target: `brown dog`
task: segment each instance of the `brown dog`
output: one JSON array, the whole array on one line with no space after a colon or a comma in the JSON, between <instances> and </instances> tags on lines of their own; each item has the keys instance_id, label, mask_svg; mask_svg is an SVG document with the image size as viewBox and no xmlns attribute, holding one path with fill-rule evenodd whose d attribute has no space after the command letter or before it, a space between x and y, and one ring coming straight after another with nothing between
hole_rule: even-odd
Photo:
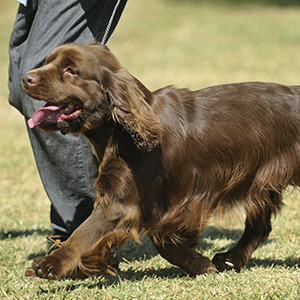
<instances>
[{"instance_id":1,"label":"brown dog","mask_svg":"<svg viewBox=\"0 0 300 300\"><path fill-rule=\"evenodd\" d=\"M98 165L98 175L95 181L96 199L93 213L71 236L62 247L46 257L39 257L34 260L33 267L38 276L51 279L57 279L67 276L82 278L103 272L114 272L108 254L111 248L126 242L129 237L138 241L141 233L148 235L158 251L164 258L193 275L229 269L239 269L246 264L254 250L267 239L271 229L271 218L282 206L282 190L290 184L296 186L300 185L300 87L291 87L270 83L245 83L216 86L197 91L167 87L151 92L136 79L128 73L105 46L93 43L88 45L68 44L57 48L47 57L45 66L29 72L23 77L25 91L30 97L48 102L45 107L37 111L29 122L30 127L38 126L44 130L51 132L59 130L86 135ZM216 254L212 261L195 251L200 233L212 213L220 213L237 205L243 207L246 213L245 230L238 244L226 253Z\"/></svg>"}]
</instances>

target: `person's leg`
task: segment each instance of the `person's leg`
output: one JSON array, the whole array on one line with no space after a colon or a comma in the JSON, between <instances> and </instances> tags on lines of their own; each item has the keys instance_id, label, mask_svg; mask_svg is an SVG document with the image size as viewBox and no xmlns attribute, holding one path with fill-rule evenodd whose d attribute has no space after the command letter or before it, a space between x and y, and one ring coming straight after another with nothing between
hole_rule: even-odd
<instances>
[{"instance_id":1,"label":"person's leg","mask_svg":"<svg viewBox=\"0 0 300 300\"><path fill-rule=\"evenodd\" d=\"M27 7L20 5L11 38L9 50L10 54L9 83L10 94L8 101L24 115L26 121L31 117L36 109L42 107L44 103L28 98L22 90L22 77L27 71L41 66L49 52L59 45L69 42L87 43L96 36L100 39L104 32L118 1L98 0L87 1L71 0L58 0L44 1L29 0ZM95 172L89 147L83 136L74 136L70 134L64 136L59 133L47 133L38 129L28 129L30 139L39 173L48 196L51 202L51 218L53 234L61 234L69 235L78 227L91 212L93 207L94 195L92 188L91 178ZM122 0L119 6L109 34L111 34L125 5L126 1Z\"/></svg>"}]
</instances>

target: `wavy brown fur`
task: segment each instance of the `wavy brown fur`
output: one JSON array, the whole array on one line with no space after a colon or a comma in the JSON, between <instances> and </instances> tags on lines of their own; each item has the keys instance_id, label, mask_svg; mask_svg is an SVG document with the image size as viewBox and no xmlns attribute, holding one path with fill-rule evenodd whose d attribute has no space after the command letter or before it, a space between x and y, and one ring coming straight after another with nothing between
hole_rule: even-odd
<instances>
[{"instance_id":1,"label":"wavy brown fur","mask_svg":"<svg viewBox=\"0 0 300 300\"><path fill-rule=\"evenodd\" d=\"M34 268L39 276L57 279L75 272L90 276L100 271L113 272L107 255L112 247L125 243L128 238L139 240L140 233L148 235L161 255L169 261L193 275L234 268L238 270L245 265L255 249L266 240L271 230L271 218L282 206L282 191L289 185L300 186L300 86L291 87L272 83L245 83L216 86L196 91L167 87L151 92L125 69L105 46L92 43L88 45L68 44L55 49L48 57L44 67L31 71L24 76L24 89L30 97L43 100L52 105L66 105L75 103L82 108L78 118L61 120L57 123L43 122L38 126L47 131L68 130L76 134L83 133L89 141L99 170L95 183L97 199L93 213L73 234L64 246L47 257L35 259ZM212 213L222 213L237 206L243 207L246 215L245 231L236 246L225 253L216 254L212 261L194 250L201 233Z\"/></svg>"}]
</instances>

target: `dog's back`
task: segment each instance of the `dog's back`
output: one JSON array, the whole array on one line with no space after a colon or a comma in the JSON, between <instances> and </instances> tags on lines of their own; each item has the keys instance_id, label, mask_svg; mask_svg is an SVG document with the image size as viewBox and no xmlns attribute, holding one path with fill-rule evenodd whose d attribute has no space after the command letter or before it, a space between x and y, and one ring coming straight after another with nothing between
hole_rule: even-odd
<instances>
[{"instance_id":1,"label":"dog's back","mask_svg":"<svg viewBox=\"0 0 300 300\"><path fill-rule=\"evenodd\" d=\"M274 213L282 206L281 196L270 199L270 192L280 192L290 184L300 186L300 87L289 87L277 84L269 83L250 82L250 83L231 84L211 87L192 92L186 89L177 89L169 87L154 92L156 99L153 108L163 129L162 148L163 163L168 172L166 183L162 186L164 190L169 187L169 204L174 208L163 217L162 224L169 224L177 222L191 229L200 224L206 224L205 220L214 211L229 208L238 203L242 204L251 218L267 207ZM163 110L160 102L164 101ZM166 196L164 191L161 195Z\"/></svg>"}]
</instances>

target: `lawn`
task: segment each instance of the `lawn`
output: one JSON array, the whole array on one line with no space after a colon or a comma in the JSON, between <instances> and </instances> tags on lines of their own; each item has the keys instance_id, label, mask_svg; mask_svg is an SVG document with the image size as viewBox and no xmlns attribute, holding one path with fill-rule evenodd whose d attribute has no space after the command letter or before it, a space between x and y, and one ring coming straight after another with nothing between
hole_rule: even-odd
<instances>
[{"instance_id":1,"label":"lawn","mask_svg":"<svg viewBox=\"0 0 300 300\"><path fill-rule=\"evenodd\" d=\"M34 257L45 253L48 247L45 236L50 234L49 203L38 176L22 116L7 103L8 42L17 7L17 0L0 0L0 196L0 299L211 299L300 299L300 197L298 192L290 190L285 193L285 209L273 220L273 230L267 242L254 253L246 268L239 272L229 272L192 278L160 257L146 237L141 245L130 242L128 246L117 251L120 267L119 277L102 276L81 281L66 279L57 282L49 281L32 282L24 278L24 272ZM253 81L269 81L292 85L300 83L300 6L297 0L273 1L261 1L184 0L131 0L128 4L118 27L108 44L110 48L128 70L152 90L169 84L194 89L230 82ZM224 220L213 219L203 233L199 251L212 258L215 253L228 248L238 240L243 230L243 217L231 215Z\"/></svg>"}]
</instances>

